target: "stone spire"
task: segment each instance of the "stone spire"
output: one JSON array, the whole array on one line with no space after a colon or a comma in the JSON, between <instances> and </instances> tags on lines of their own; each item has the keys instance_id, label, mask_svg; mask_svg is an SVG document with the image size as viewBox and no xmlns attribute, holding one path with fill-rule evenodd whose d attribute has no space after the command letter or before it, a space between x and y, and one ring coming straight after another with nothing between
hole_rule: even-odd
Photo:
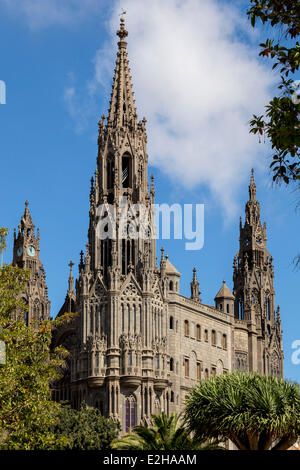
<instances>
[{"instance_id":1,"label":"stone spire","mask_svg":"<svg viewBox=\"0 0 300 470\"><path fill-rule=\"evenodd\" d=\"M73 275L72 268L74 265L75 264L71 260L68 266L70 267L70 272L68 282L68 294L70 295L74 294L74 279Z\"/></svg>"},{"instance_id":2,"label":"stone spire","mask_svg":"<svg viewBox=\"0 0 300 470\"><path fill-rule=\"evenodd\" d=\"M112 127L128 127L126 126L137 124L137 117L135 105L134 95L132 87L130 71L127 50L126 52L127 43L124 39L129 35L125 27L125 21L123 16L120 21L120 28L116 33L119 38L118 46L118 50L115 71L111 96L110 106L108 114L108 125Z\"/></svg>"},{"instance_id":3,"label":"stone spire","mask_svg":"<svg viewBox=\"0 0 300 470\"><path fill-rule=\"evenodd\" d=\"M35 226L32 220L32 218L28 207L29 205L29 203L27 199L25 202L25 208L23 218L22 216L21 221L19 227L19 232L21 229L21 231L25 229L30 229L34 230Z\"/></svg>"},{"instance_id":4,"label":"stone spire","mask_svg":"<svg viewBox=\"0 0 300 470\"><path fill-rule=\"evenodd\" d=\"M200 296L199 283L197 279L197 272L195 267L193 270L193 279L191 283L190 282L191 290L191 299L192 299L198 302L201 301Z\"/></svg>"},{"instance_id":5,"label":"stone spire","mask_svg":"<svg viewBox=\"0 0 300 470\"><path fill-rule=\"evenodd\" d=\"M254 179L254 170L252 167L251 171L251 175L249 189L249 197L251 201L255 201L256 199L256 187Z\"/></svg>"},{"instance_id":6,"label":"stone spire","mask_svg":"<svg viewBox=\"0 0 300 470\"><path fill-rule=\"evenodd\" d=\"M249 199L245 206L246 221L249 225L256 226L261 223L260 222L260 205L258 201L256 199L256 187L254 179L254 171L253 168L251 171L251 175L249 189Z\"/></svg>"},{"instance_id":7,"label":"stone spire","mask_svg":"<svg viewBox=\"0 0 300 470\"><path fill-rule=\"evenodd\" d=\"M62 306L58 314L58 316L60 316L66 313L75 313L76 311L76 296L74 290L74 279L72 269L74 265L72 261L72 259L68 265L70 267L70 271L68 281L68 290L66 295L64 304Z\"/></svg>"}]
</instances>

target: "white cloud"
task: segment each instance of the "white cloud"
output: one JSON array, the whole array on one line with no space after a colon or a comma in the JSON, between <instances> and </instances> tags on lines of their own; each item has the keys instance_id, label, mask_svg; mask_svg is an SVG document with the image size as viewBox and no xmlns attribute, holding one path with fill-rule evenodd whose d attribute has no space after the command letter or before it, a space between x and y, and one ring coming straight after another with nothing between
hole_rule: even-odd
<instances>
[{"instance_id":1,"label":"white cloud","mask_svg":"<svg viewBox=\"0 0 300 470\"><path fill-rule=\"evenodd\" d=\"M55 24L70 24L91 16L102 7L114 8L109 25L111 38L95 55L95 74L87 84L79 87L72 83L65 90L64 96L68 111L75 121L75 130L80 131L86 128L95 108L95 96L104 89L108 100L116 53L116 30L122 8L127 11L126 26L129 31L128 48L138 113L147 117L150 163L160 168L175 181L179 188L195 188L201 184L206 184L215 199L226 209L227 214L236 212L234 200L238 193L239 187L248 177L251 166L260 166L259 146L256 138L249 134L249 120L252 114L262 112L269 98L268 90L274 81L274 75L258 59L258 33L250 27L245 12L241 13L236 6L242 5L239 1L195 0L119 0L107 4L101 0L0 0L12 12L22 15L32 28L39 28Z\"/></svg>"},{"instance_id":2,"label":"white cloud","mask_svg":"<svg viewBox=\"0 0 300 470\"><path fill-rule=\"evenodd\" d=\"M10 13L22 16L27 24L33 29L38 29L54 25L63 25L75 23L99 10L99 7L102 2L101 0L0 0L0 4L7 8Z\"/></svg>"},{"instance_id":3,"label":"white cloud","mask_svg":"<svg viewBox=\"0 0 300 470\"><path fill-rule=\"evenodd\" d=\"M258 145L257 139L249 134L249 121L253 113L262 111L269 98L269 88L274 82L274 75L260 63L258 56L258 40L256 32L252 32L245 15L234 8L231 2L221 4L215 0L153 0L145 2L138 0L124 0L116 2L110 24L112 42L96 53L95 81L104 84L111 78L116 51L116 40L115 31L119 21L118 14L123 6L126 11L126 26L129 32L128 49L138 113L145 114L148 121L149 155L151 164L161 168L182 187L193 188L200 184L206 184L214 198L225 208L227 215L234 214L236 208L234 200L241 182L248 178L251 166L259 166Z\"/></svg>"}]
</instances>

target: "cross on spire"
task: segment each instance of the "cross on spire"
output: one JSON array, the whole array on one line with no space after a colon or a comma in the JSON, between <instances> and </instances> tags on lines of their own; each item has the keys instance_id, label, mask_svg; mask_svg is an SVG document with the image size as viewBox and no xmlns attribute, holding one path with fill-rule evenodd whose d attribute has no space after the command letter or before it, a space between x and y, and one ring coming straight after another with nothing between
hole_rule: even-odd
<instances>
[{"instance_id":1,"label":"cross on spire","mask_svg":"<svg viewBox=\"0 0 300 470\"><path fill-rule=\"evenodd\" d=\"M71 271L72 271L72 266L73 268L74 264L72 261L72 259L68 265L69 266Z\"/></svg>"}]
</instances>

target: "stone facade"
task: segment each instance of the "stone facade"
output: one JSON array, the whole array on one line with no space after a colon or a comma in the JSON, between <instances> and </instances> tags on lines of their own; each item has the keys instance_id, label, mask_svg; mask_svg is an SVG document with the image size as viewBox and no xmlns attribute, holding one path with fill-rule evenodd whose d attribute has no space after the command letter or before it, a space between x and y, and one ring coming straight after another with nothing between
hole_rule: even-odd
<instances>
[{"instance_id":1,"label":"stone facade","mask_svg":"<svg viewBox=\"0 0 300 470\"><path fill-rule=\"evenodd\" d=\"M245 224L240 226L240 248L234 260L234 293L230 292L224 281L215 298L215 306L202 304L195 268L193 274L190 299L180 294L180 274L172 264L162 249L160 262L157 266L155 237L151 237L151 226L148 238L120 238L118 213L121 198L125 198L129 206L140 202L146 209L149 220L153 220L153 209L155 193L153 176L149 189L147 171L148 158L147 151L146 118L138 122L125 41L128 34L122 17L120 26L117 58L109 111L107 118L103 115L99 123L97 168L91 181L88 242L79 264L79 274L75 290L71 261L68 293L59 314L76 311L74 318L54 332L53 345L64 344L70 351L64 378L53 387L56 400L69 400L75 408L83 401L100 409L104 415L120 421L124 432L137 423L149 424L152 413L181 411L188 391L201 379L234 370L256 370L264 374L283 375L282 337L279 307L275 315L272 259L266 249L266 226L261 225L253 173L250 182ZM117 231L115 239L98 239L97 232L99 217L98 208L108 203L116 207ZM14 253L20 244L16 239Z\"/></svg>"}]
</instances>

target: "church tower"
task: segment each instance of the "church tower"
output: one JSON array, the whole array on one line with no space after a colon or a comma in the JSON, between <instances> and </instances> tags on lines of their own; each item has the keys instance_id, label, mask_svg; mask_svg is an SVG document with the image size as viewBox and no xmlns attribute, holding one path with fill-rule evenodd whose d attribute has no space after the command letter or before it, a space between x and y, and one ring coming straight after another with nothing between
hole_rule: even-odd
<instances>
[{"instance_id":1,"label":"church tower","mask_svg":"<svg viewBox=\"0 0 300 470\"><path fill-rule=\"evenodd\" d=\"M28 306L28 310L25 314L25 320L26 324L50 319L50 302L48 299L48 291L45 279L45 272L42 264L40 260L40 248L39 243L40 241L39 230L37 230L37 235L35 235L35 228L28 207L29 203L26 200L24 214L21 219L18 229L18 236L14 230L13 265L30 271L30 277L28 283L26 292L23 297Z\"/></svg>"},{"instance_id":2,"label":"church tower","mask_svg":"<svg viewBox=\"0 0 300 470\"><path fill-rule=\"evenodd\" d=\"M249 187L249 198L245 208L245 223L240 222L240 248L234 259L234 272L233 276L235 303L234 308L236 331L235 335L237 343L235 358L235 369L256 370L262 373L283 376L283 362L281 321L278 307L276 316L275 309L274 271L273 259L267 249L266 223L262 225L260 217L260 205L256 198L256 188L253 169ZM247 331L247 341L245 340Z\"/></svg>"},{"instance_id":3,"label":"church tower","mask_svg":"<svg viewBox=\"0 0 300 470\"><path fill-rule=\"evenodd\" d=\"M148 186L148 167L146 119L138 120L131 80L127 51L125 22L123 17L117 34L119 38L117 56L108 115L101 117L99 124L97 166L91 181L88 237L85 251L80 254L79 275L74 288L73 265L71 261L67 295L59 315L68 312L76 313L69 322L57 328L53 336L53 346L63 344L70 352L63 379L55 385L54 394L56 400L69 400L76 409L83 401L100 410L102 414L120 422L122 432L127 432L137 424L150 425L152 415L164 412L168 415L182 411L188 391L202 379L236 369L253 370L281 375L283 360L279 310L275 313L272 260L266 248L266 226L261 225L253 173L249 188L250 198L246 206L246 222L240 229L240 248L234 263L234 296L224 282L216 297L214 307L202 303L196 269L193 269L190 298L180 294L180 273L170 261L162 247L160 263L157 267L154 203L155 191L153 175Z\"/></svg>"},{"instance_id":4,"label":"church tower","mask_svg":"<svg viewBox=\"0 0 300 470\"><path fill-rule=\"evenodd\" d=\"M120 420L125 431L139 422L148 422L153 412L167 409L169 397L167 390L168 384L166 334L167 314L163 306L163 282L167 283L166 279L161 280L156 264L156 248L153 211L155 193L153 176L149 189L147 173L148 156L147 151L146 118L138 122L127 52L125 21L121 18L120 29L116 32L119 38L117 57L109 110L107 118L103 115L99 124L97 168L91 182L88 240L85 253L81 253L77 291L79 346L74 355L72 375L73 403L77 406L83 399L99 408L104 415Z\"/></svg>"}]
</instances>

